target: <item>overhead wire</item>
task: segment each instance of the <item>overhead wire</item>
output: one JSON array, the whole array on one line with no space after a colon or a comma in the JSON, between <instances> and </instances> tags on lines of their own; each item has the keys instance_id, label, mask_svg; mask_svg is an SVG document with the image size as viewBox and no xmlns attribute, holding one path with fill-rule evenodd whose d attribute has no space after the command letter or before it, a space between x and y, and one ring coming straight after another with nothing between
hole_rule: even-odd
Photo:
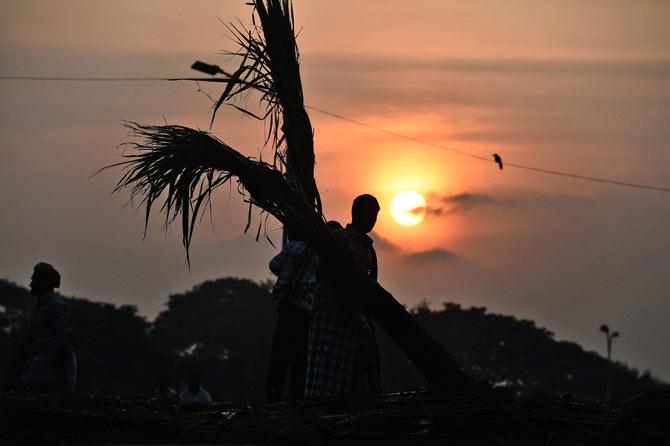
<instances>
[{"instance_id":1,"label":"overhead wire","mask_svg":"<svg viewBox=\"0 0 670 446\"><path fill-rule=\"evenodd\" d=\"M323 109L309 104L304 104L308 108L316 112L363 127L426 146L486 162L496 163L493 158L435 143L391 130ZM228 79L218 78L172 78L150 77L67 77L45 76L0 76L0 80L37 81L70 81L93 82L123 82L152 81L200 81L228 83ZM663 192L670 192L670 187L665 187L631 182L582 174L556 170L510 162L503 160L504 166L539 173L587 181L626 187Z\"/></svg>"},{"instance_id":2,"label":"overhead wire","mask_svg":"<svg viewBox=\"0 0 670 446\"><path fill-rule=\"evenodd\" d=\"M434 143L414 137L406 135L344 116L309 105L307 105L308 108L317 112L323 114L361 126L368 128L397 137L431 147L465 156L487 162L496 163L492 157L486 157L439 144ZM608 184L665 192L670 192L670 188L656 186L629 182L585 175L549 169L504 161L504 166L552 175Z\"/></svg>"}]
</instances>

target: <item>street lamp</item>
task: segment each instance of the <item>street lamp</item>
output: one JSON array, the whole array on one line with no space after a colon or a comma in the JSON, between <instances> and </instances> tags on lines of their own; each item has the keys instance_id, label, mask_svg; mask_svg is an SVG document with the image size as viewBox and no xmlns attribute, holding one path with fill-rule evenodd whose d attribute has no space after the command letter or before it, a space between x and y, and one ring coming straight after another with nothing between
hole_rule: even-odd
<instances>
[{"instance_id":1,"label":"street lamp","mask_svg":"<svg viewBox=\"0 0 670 446\"><path fill-rule=\"evenodd\" d=\"M607 353L607 367L606 390L606 402L610 404L612 395L611 392L611 351L613 340L618 337L619 337L619 333L615 331L611 333L609 327L606 323L600 326L600 331L606 335Z\"/></svg>"},{"instance_id":2,"label":"street lamp","mask_svg":"<svg viewBox=\"0 0 670 446\"><path fill-rule=\"evenodd\" d=\"M222 74L226 73L217 65L209 64L201 61L197 61L192 64L191 69L205 73L211 75Z\"/></svg>"}]
</instances>

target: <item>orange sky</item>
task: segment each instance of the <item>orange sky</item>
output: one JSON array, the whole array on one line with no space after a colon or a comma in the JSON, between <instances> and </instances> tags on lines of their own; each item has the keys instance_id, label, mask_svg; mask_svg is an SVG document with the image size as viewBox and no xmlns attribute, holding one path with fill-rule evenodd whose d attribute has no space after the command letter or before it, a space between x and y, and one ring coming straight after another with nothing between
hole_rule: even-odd
<instances>
[{"instance_id":1,"label":"orange sky","mask_svg":"<svg viewBox=\"0 0 670 446\"><path fill-rule=\"evenodd\" d=\"M495 151L508 161L668 187L670 123L670 4L664 1L388 1L303 1L295 1L305 94L310 104L384 128L488 157ZM351 199L363 191L378 195L383 207L377 230L382 282L405 303L456 301L533 319L563 338L602 351L598 324L607 322L623 333L614 354L626 362L670 378L670 365L663 341L670 333L667 320L670 209L667 194L598 185L510 169L500 172L494 165L448 153L312 112L317 156L317 176L328 216L346 223ZM1 111L0 219L0 275L26 285L32 264L48 259L63 270L63 293L138 305L143 314L156 315L169 293L181 291L205 279L229 275L268 279L267 261L275 249L241 236L246 214L240 201L221 190L214 208L214 230L206 223L199 228L194 245L192 275L186 270L177 227L164 238L157 218L142 243L142 216L123 206L127 197L109 195L117 176L114 172L88 179L99 167L119 160L115 145L125 140L119 119L208 127L209 100L188 83L85 84L0 82ZM226 65L219 51L230 46L220 22L238 18L248 23L249 11L242 1L42 1L0 1L0 75L151 76L191 75L188 67L196 58ZM229 109L221 113L213 130L221 138L249 155L258 155L263 127ZM441 214L427 216L423 224L407 229L393 222L388 212L392 194L407 187L424 193Z\"/></svg>"}]
</instances>

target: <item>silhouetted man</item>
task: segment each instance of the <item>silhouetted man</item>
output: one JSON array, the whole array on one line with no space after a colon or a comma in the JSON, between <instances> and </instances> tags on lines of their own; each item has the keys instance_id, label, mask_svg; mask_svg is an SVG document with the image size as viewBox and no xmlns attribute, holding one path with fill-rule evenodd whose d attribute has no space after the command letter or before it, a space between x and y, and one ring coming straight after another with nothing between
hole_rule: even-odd
<instances>
[{"instance_id":1,"label":"silhouetted man","mask_svg":"<svg viewBox=\"0 0 670 446\"><path fill-rule=\"evenodd\" d=\"M199 375L195 373L189 374L188 382L186 386L179 396L179 401L183 403L191 403L206 404L211 403L212 400L210 394L201 386L201 379Z\"/></svg>"},{"instance_id":2,"label":"silhouetted man","mask_svg":"<svg viewBox=\"0 0 670 446\"><path fill-rule=\"evenodd\" d=\"M366 315L362 305L364 297L356 294L351 284L343 283L336 273L337 265L325 265L318 270L315 298L310 325L307 373L305 395L306 399L366 397L373 397L381 394L381 363L379 349L370 319ZM352 207L352 222L343 229L332 231L330 236L359 270L377 281L377 260L371 237L367 235L374 227L380 207L375 197L366 194L355 198Z\"/></svg>"},{"instance_id":3,"label":"silhouetted man","mask_svg":"<svg viewBox=\"0 0 670 446\"><path fill-rule=\"evenodd\" d=\"M294 401L302 399L304 395L307 360L307 347L309 328L309 315L311 311L316 283L316 270L319 262L318 258L295 231L289 233L289 240L280 253L271 260L269 266L271 271L278 277L272 291L272 305L278 312L277 326L274 333L266 386L266 397L269 402L281 401L283 388L287 373L290 369L289 398Z\"/></svg>"},{"instance_id":4,"label":"silhouetted man","mask_svg":"<svg viewBox=\"0 0 670 446\"><path fill-rule=\"evenodd\" d=\"M73 340L73 329L69 311L62 297L54 293L54 289L60 287L60 275L53 266L47 263L40 263L35 265L30 284L31 293L38 298L37 322L33 353L25 367L22 378L29 390L37 392L46 392L59 389L74 389L76 382L77 363Z\"/></svg>"}]
</instances>

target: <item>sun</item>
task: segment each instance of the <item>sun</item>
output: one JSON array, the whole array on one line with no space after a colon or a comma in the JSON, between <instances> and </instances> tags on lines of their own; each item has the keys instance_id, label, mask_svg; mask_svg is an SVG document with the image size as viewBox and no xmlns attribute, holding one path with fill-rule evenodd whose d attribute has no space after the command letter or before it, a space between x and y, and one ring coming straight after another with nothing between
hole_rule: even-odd
<instances>
[{"instance_id":1,"label":"sun","mask_svg":"<svg viewBox=\"0 0 670 446\"><path fill-rule=\"evenodd\" d=\"M394 220L399 224L403 226L414 226L420 224L424 219L426 211L426 201L420 193L412 190L406 190L397 193L392 200L391 205L391 213Z\"/></svg>"}]
</instances>

